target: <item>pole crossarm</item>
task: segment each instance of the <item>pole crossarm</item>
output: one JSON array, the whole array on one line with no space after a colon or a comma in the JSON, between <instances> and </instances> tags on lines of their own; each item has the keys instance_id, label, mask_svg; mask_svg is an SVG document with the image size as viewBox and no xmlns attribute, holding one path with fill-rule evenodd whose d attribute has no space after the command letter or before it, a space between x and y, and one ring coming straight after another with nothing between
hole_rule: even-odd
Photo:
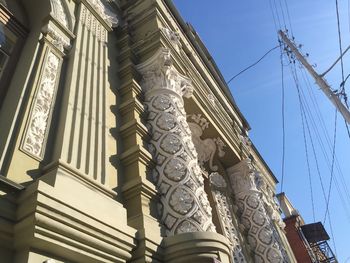
<instances>
[{"instance_id":1,"label":"pole crossarm","mask_svg":"<svg viewBox=\"0 0 350 263\"><path fill-rule=\"evenodd\" d=\"M315 80L318 85L327 97L333 104L342 115L347 123L350 124L350 113L349 111L341 101L339 97L332 91L330 87L322 76L318 74L305 58L299 51L295 45L291 42L284 32L280 30L279 34L284 43L289 47L296 57L303 65L308 71Z\"/></svg>"}]
</instances>

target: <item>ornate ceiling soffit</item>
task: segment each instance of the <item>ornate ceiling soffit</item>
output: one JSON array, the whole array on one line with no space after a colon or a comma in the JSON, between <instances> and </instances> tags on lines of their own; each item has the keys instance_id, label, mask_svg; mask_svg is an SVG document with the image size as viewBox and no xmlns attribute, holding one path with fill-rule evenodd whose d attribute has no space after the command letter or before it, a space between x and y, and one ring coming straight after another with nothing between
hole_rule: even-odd
<instances>
[{"instance_id":1,"label":"ornate ceiling soffit","mask_svg":"<svg viewBox=\"0 0 350 263\"><path fill-rule=\"evenodd\" d=\"M161 48L157 53L145 62L140 64L136 67L139 72L143 77L141 83L142 88L146 94L152 92L150 93L164 92L164 87L166 87L167 92L180 97L184 97L188 98L192 96L193 90L192 84L190 79L182 75L174 68L173 64L170 50L165 48Z\"/></svg>"},{"instance_id":2,"label":"ornate ceiling soffit","mask_svg":"<svg viewBox=\"0 0 350 263\"><path fill-rule=\"evenodd\" d=\"M179 33L173 31L167 28L160 28L160 29L165 35L175 48L178 52L182 47L182 43L181 45Z\"/></svg>"},{"instance_id":3,"label":"ornate ceiling soffit","mask_svg":"<svg viewBox=\"0 0 350 263\"><path fill-rule=\"evenodd\" d=\"M198 156L198 160L200 165L203 170L204 168L204 164L208 162L209 167L211 171L218 171L218 166L213 164L214 157L217 151L219 157L224 157L225 153L223 149L225 146L224 142L219 137L215 138L211 138L203 139L200 137L203 135L203 131L209 127L209 122L200 114L192 114L194 115L189 115L188 120L189 126L192 133L192 139L196 149Z\"/></svg>"},{"instance_id":4,"label":"ornate ceiling soffit","mask_svg":"<svg viewBox=\"0 0 350 263\"><path fill-rule=\"evenodd\" d=\"M107 23L111 25L111 27L115 27L118 25L118 21L116 13L101 0L87 0L94 9Z\"/></svg>"}]
</instances>

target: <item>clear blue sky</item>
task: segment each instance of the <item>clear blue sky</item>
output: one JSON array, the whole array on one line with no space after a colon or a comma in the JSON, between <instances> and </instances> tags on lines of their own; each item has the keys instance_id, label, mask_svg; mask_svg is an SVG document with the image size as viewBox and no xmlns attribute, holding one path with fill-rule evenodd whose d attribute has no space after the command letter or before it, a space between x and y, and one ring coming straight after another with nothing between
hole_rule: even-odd
<instances>
[{"instance_id":1,"label":"clear blue sky","mask_svg":"<svg viewBox=\"0 0 350 263\"><path fill-rule=\"evenodd\" d=\"M193 25L214 58L226 80L254 62L270 49L278 44L276 30L268 0L258 1L243 1L175 0L174 2L185 20ZM230 83L231 91L237 103L251 126L250 137L276 176L281 182L282 130L281 105L281 69L278 48L255 67L238 77ZM311 64L316 64L316 71L322 74L335 60L339 54L335 0L295 0L291 1L286 0L288 4L293 32L296 42L303 45L302 51L310 54L308 59ZM283 190L302 215L307 224L314 221L313 216L308 171L305 152L302 124L297 91L289 67L285 66L285 100L286 156L284 182ZM339 262L350 262L349 238L350 234L350 200L349 192L345 192L345 185L350 188L350 140L347 135L343 118L338 114L336 153L343 178L335 167L335 175L337 184L333 183L331 192L330 211L338 258ZM325 140L324 131L328 132L332 145L334 126L334 108L310 78L310 83L325 122L326 128L322 128L316 114L316 110L310 98L309 91L300 74L301 90L304 92L325 146L325 151L330 160L326 160L309 118L308 120L322 179L327 195L330 176L330 168L332 152ZM307 129L306 136L308 148L315 212L315 221L323 221L325 210L325 203ZM348 0L339 0L340 15L344 50L350 43L349 14ZM340 67L336 66L326 77L329 84L334 88L340 87L341 79ZM345 57L345 76L350 73L350 52ZM270 0L278 6L286 4L284 0ZM330 227L327 219L326 228L330 235ZM346 86L350 96L350 82ZM278 14L283 25L281 10ZM298 69L299 74L303 71Z\"/></svg>"}]
</instances>

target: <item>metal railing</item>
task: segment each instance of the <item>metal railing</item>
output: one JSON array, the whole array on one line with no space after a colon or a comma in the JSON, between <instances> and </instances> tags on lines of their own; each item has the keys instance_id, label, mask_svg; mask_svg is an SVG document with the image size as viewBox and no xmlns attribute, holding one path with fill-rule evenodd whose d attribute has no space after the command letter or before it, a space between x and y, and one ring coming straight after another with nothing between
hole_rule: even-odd
<instances>
[{"instance_id":1,"label":"metal railing","mask_svg":"<svg viewBox=\"0 0 350 263\"><path fill-rule=\"evenodd\" d=\"M315 257L315 263L338 263L338 262L332 250L328 244L327 241L323 241L311 244L310 245L311 249Z\"/></svg>"}]
</instances>

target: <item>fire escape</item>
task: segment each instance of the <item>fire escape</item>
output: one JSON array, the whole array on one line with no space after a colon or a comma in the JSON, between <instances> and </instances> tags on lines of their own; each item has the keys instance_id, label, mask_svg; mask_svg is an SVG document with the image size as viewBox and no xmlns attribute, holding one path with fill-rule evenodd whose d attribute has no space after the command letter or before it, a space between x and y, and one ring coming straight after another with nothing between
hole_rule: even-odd
<instances>
[{"instance_id":1,"label":"fire escape","mask_svg":"<svg viewBox=\"0 0 350 263\"><path fill-rule=\"evenodd\" d=\"M300 233L304 241L311 259L313 263L338 263L338 262L332 250L327 241L330 239L321 221L316 223L308 224L300 226Z\"/></svg>"}]
</instances>

